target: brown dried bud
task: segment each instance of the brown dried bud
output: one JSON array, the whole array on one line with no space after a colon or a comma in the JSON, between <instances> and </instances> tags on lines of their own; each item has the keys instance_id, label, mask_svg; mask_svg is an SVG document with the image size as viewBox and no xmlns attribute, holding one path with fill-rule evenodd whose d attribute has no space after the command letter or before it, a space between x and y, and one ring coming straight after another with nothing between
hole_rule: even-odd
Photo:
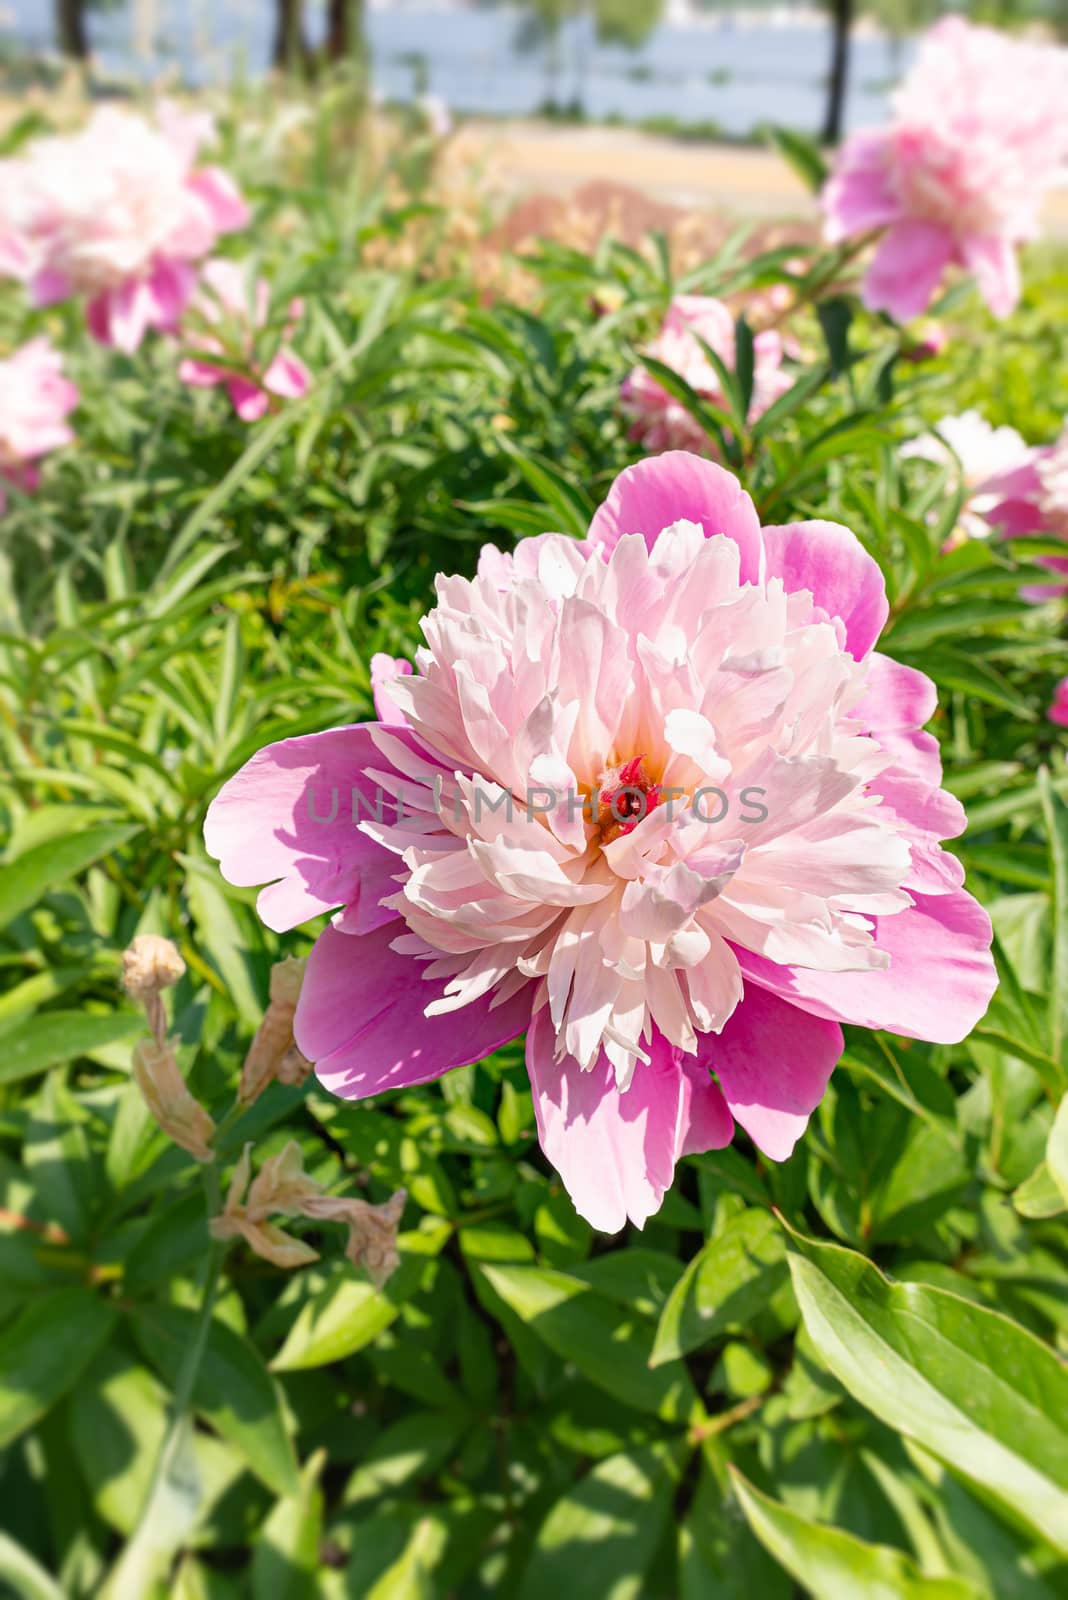
<instances>
[{"instance_id":1,"label":"brown dried bud","mask_svg":"<svg viewBox=\"0 0 1068 1600\"><path fill-rule=\"evenodd\" d=\"M376 1205L361 1199L320 1195L305 1202L302 1208L304 1215L313 1218L346 1222L348 1226L349 1236L345 1254L354 1265L365 1269L376 1289L381 1289L400 1263L397 1242L398 1227L407 1198L406 1190L397 1190L384 1204Z\"/></svg>"},{"instance_id":2,"label":"brown dried bud","mask_svg":"<svg viewBox=\"0 0 1068 1600\"><path fill-rule=\"evenodd\" d=\"M133 1053L133 1073L150 1110L164 1132L198 1161L206 1163L214 1160L210 1142L215 1132L215 1124L210 1116L191 1094L179 1069L174 1046L170 1041L145 1038L138 1041Z\"/></svg>"},{"instance_id":3,"label":"brown dried bud","mask_svg":"<svg viewBox=\"0 0 1068 1600\"><path fill-rule=\"evenodd\" d=\"M186 966L175 944L163 936L152 934L137 935L123 954L123 987L132 998L142 1001L177 983L185 973Z\"/></svg>"},{"instance_id":4,"label":"brown dried bud","mask_svg":"<svg viewBox=\"0 0 1068 1600\"><path fill-rule=\"evenodd\" d=\"M278 1076L281 1064L293 1046L293 1019L306 964L300 958L288 957L272 966L270 981L270 1003L245 1058L239 1088L239 1099L243 1105L251 1105L274 1078Z\"/></svg>"},{"instance_id":5,"label":"brown dried bud","mask_svg":"<svg viewBox=\"0 0 1068 1600\"><path fill-rule=\"evenodd\" d=\"M254 1251L281 1266L300 1265L317 1258L316 1252L266 1220L271 1213L345 1223L350 1231L345 1254L355 1265L364 1267L376 1288L381 1288L399 1264L397 1230L406 1200L406 1191L400 1190L382 1205L374 1205L360 1198L326 1195L318 1182L304 1171L300 1145L291 1140L278 1154L265 1160L250 1185L251 1145L247 1145L234 1172L223 1213L211 1222L212 1233L218 1238L243 1237Z\"/></svg>"},{"instance_id":6,"label":"brown dried bud","mask_svg":"<svg viewBox=\"0 0 1068 1600\"><path fill-rule=\"evenodd\" d=\"M209 1226L212 1236L220 1241L241 1237L258 1256L287 1271L318 1259L318 1251L266 1220L266 1210L276 1208L270 1203L279 1173L285 1166L291 1151L296 1151L296 1166L301 1167L299 1147L291 1142L279 1157L269 1158L249 1188L252 1143L246 1144L232 1176L225 1206L222 1213L210 1221ZM253 1197L258 1185L260 1190L253 1205ZM248 1188L248 1203L244 1199Z\"/></svg>"},{"instance_id":7,"label":"brown dried bud","mask_svg":"<svg viewBox=\"0 0 1068 1600\"><path fill-rule=\"evenodd\" d=\"M294 1043L279 1062L276 1074L278 1081L289 1086L299 1087L305 1083L314 1070L313 1064L307 1060Z\"/></svg>"}]
</instances>

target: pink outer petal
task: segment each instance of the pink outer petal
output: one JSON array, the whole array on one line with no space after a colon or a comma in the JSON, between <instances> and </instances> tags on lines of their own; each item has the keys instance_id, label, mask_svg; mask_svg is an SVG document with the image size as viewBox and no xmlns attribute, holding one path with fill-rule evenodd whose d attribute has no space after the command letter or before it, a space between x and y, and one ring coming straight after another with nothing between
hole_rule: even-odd
<instances>
[{"instance_id":1,"label":"pink outer petal","mask_svg":"<svg viewBox=\"0 0 1068 1600\"><path fill-rule=\"evenodd\" d=\"M395 678L411 675L413 671L411 663L402 658L394 658L383 652L376 652L370 659L370 675L376 715L381 723L392 726L406 726L406 719L390 695L388 686Z\"/></svg>"},{"instance_id":2,"label":"pink outer petal","mask_svg":"<svg viewBox=\"0 0 1068 1600\"><path fill-rule=\"evenodd\" d=\"M877 946L891 956L890 968L880 971L825 973L808 969L782 967L743 950L735 950L745 977L814 1015L938 1043L959 1043L982 1018L998 983L991 953L991 924L986 912L963 890L931 895L911 891L916 905L891 917L873 918Z\"/></svg>"},{"instance_id":3,"label":"pink outer petal","mask_svg":"<svg viewBox=\"0 0 1068 1600\"><path fill-rule=\"evenodd\" d=\"M640 533L651 550L662 529L684 518L702 525L707 536L722 534L734 540L741 552L740 581L756 582L761 576L762 546L759 520L752 501L733 474L702 457L683 451L668 451L654 458L642 460L621 472L592 520L587 538L607 556L625 534Z\"/></svg>"},{"instance_id":4,"label":"pink outer petal","mask_svg":"<svg viewBox=\"0 0 1068 1600\"><path fill-rule=\"evenodd\" d=\"M846 628L846 646L859 661L873 648L887 620L889 610L882 570L851 530L834 522L812 521L764 528L767 577L782 577L788 592L810 590L818 606L830 615L841 618Z\"/></svg>"},{"instance_id":5,"label":"pink outer petal","mask_svg":"<svg viewBox=\"0 0 1068 1600\"><path fill-rule=\"evenodd\" d=\"M71 285L66 275L54 269L44 268L33 277L30 287L30 296L32 304L37 308L44 308L63 301L70 297L72 292Z\"/></svg>"},{"instance_id":6,"label":"pink outer petal","mask_svg":"<svg viewBox=\"0 0 1068 1600\"><path fill-rule=\"evenodd\" d=\"M225 381L226 375L222 370L207 363L190 358L185 358L178 364L178 379L186 385L196 387L214 387Z\"/></svg>"},{"instance_id":7,"label":"pink outer petal","mask_svg":"<svg viewBox=\"0 0 1068 1600\"><path fill-rule=\"evenodd\" d=\"M747 981L743 998L719 1035L701 1035L699 1061L717 1075L729 1110L765 1154L774 1160L786 1160L806 1128L809 1116L822 1098L831 1073L843 1050L842 1030L835 1023L810 1014Z\"/></svg>"},{"instance_id":8,"label":"pink outer petal","mask_svg":"<svg viewBox=\"0 0 1068 1600\"><path fill-rule=\"evenodd\" d=\"M193 191L206 207L212 224L217 233L231 232L244 228L250 220L250 210L234 181L221 168L211 166L194 173L187 181L187 188Z\"/></svg>"},{"instance_id":9,"label":"pink outer petal","mask_svg":"<svg viewBox=\"0 0 1068 1600\"><path fill-rule=\"evenodd\" d=\"M905 220L892 226L881 242L871 263L863 288L864 303L873 311L883 310L902 323L926 311L942 274L954 255L954 241L950 231L933 223Z\"/></svg>"},{"instance_id":10,"label":"pink outer petal","mask_svg":"<svg viewBox=\"0 0 1068 1600\"><path fill-rule=\"evenodd\" d=\"M394 920L397 914L379 905L380 898L397 890L393 877L403 869L397 857L367 837L352 821L352 791L355 786L372 806L375 802L375 784L364 776L366 769L387 770L389 764L373 743L370 733L377 724L361 724L281 741L259 751L224 786L207 811L204 833L207 852L218 860L225 880L242 887L266 883L257 906L264 923L279 933L342 905L348 910L347 924L360 933ZM359 808L360 821L372 816L368 808ZM412 737L393 728L398 738Z\"/></svg>"},{"instance_id":11,"label":"pink outer petal","mask_svg":"<svg viewBox=\"0 0 1068 1600\"><path fill-rule=\"evenodd\" d=\"M404 925L398 921L360 936L327 927L310 955L294 1024L297 1047L316 1064L317 1076L330 1092L355 1100L390 1089L425 1083L454 1067L478 1060L521 1034L529 1022L533 985L529 984L493 1010L489 994L455 1012L426 1018L423 1008L441 995L444 981L425 981L423 963L390 947Z\"/></svg>"},{"instance_id":12,"label":"pink outer petal","mask_svg":"<svg viewBox=\"0 0 1068 1600\"><path fill-rule=\"evenodd\" d=\"M302 361L291 351L283 349L275 356L263 376L263 388L281 398L300 399L306 394L311 384L311 374Z\"/></svg>"},{"instance_id":13,"label":"pink outer petal","mask_svg":"<svg viewBox=\"0 0 1068 1600\"><path fill-rule=\"evenodd\" d=\"M91 300L86 307L87 323L91 334L101 343L115 347L125 354L131 355L137 350L152 320L153 298L148 283L141 281L130 281Z\"/></svg>"},{"instance_id":14,"label":"pink outer petal","mask_svg":"<svg viewBox=\"0 0 1068 1600\"><path fill-rule=\"evenodd\" d=\"M238 417L243 421L249 423L260 420L268 411L270 402L267 394L263 388L249 380L241 378L230 378L227 383L228 391Z\"/></svg>"},{"instance_id":15,"label":"pink outer petal","mask_svg":"<svg viewBox=\"0 0 1068 1600\"><path fill-rule=\"evenodd\" d=\"M820 196L820 203L825 216L825 236L829 243L835 243L877 227L885 227L902 217L902 204L893 191L890 180L890 141L886 132L879 130L855 134L843 146L838 155L834 169Z\"/></svg>"},{"instance_id":16,"label":"pink outer petal","mask_svg":"<svg viewBox=\"0 0 1068 1600\"><path fill-rule=\"evenodd\" d=\"M869 662L867 692L854 713L866 729L893 758L896 766L934 787L941 782L942 768L938 740L932 735L921 730L934 714L937 706L937 689L927 675L874 651Z\"/></svg>"},{"instance_id":17,"label":"pink outer petal","mask_svg":"<svg viewBox=\"0 0 1068 1600\"><path fill-rule=\"evenodd\" d=\"M1004 318L1014 310L1019 300L1021 287L1018 259L1014 245L1008 239L972 237L962 241L961 254L964 267L974 274L980 292L993 314L999 318Z\"/></svg>"},{"instance_id":18,"label":"pink outer petal","mask_svg":"<svg viewBox=\"0 0 1068 1600\"><path fill-rule=\"evenodd\" d=\"M629 1088L620 1094L611 1065L602 1053L592 1070L583 1072L571 1056L555 1060L556 1040L547 1007L536 1012L527 1033L527 1067L531 1082L540 1141L547 1158L558 1171L579 1214L600 1231L616 1232L629 1221L640 1227L658 1210L673 1179L676 1159L685 1152L729 1144L733 1126L714 1084L683 1070L681 1053L654 1031L649 1065L638 1062Z\"/></svg>"},{"instance_id":19,"label":"pink outer petal","mask_svg":"<svg viewBox=\"0 0 1068 1600\"><path fill-rule=\"evenodd\" d=\"M184 262L162 258L155 262L149 281L153 304L151 318L152 325L161 331L177 333L180 322L194 291L196 279L195 271Z\"/></svg>"}]
</instances>

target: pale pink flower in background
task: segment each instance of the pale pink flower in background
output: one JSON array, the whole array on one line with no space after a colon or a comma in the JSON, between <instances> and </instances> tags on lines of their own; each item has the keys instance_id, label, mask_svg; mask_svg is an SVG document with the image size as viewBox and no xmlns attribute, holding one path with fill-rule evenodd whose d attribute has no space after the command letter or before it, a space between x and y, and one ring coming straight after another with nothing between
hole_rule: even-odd
<instances>
[{"instance_id":1,"label":"pale pink flower in background","mask_svg":"<svg viewBox=\"0 0 1068 1600\"><path fill-rule=\"evenodd\" d=\"M475 578L440 577L413 673L390 676L389 695L403 722L362 724L290 739L262 750L227 783L208 811L206 845L232 884L263 884L259 914L276 931L334 912L310 957L295 1020L296 1041L330 1091L352 1099L426 1082L527 1032L527 1061L541 1142L582 1215L603 1231L645 1221L659 1206L679 1156L726 1145L737 1121L772 1160L791 1154L842 1050L841 1022L945 1042L961 1040L984 1012L995 984L988 916L963 889L961 864L938 845L964 828L962 806L942 790L937 741L921 729L936 708L933 684L873 649L889 612L880 568L847 528L823 521L764 528L735 477L705 459L678 451L643 461L619 476L583 543L554 533L522 540L512 556L486 546ZM376 791L401 801L373 819Z\"/></svg>"},{"instance_id":2,"label":"pale pink flower in background","mask_svg":"<svg viewBox=\"0 0 1068 1600\"><path fill-rule=\"evenodd\" d=\"M79 390L63 374L62 357L43 336L26 343L8 359L0 361L0 513L7 507L2 485L5 479L27 492L37 487L39 480L38 462L43 456L70 443L74 436L65 418L79 403Z\"/></svg>"},{"instance_id":3,"label":"pale pink flower in background","mask_svg":"<svg viewBox=\"0 0 1068 1600\"><path fill-rule=\"evenodd\" d=\"M1030 464L1036 453L1015 429L1007 426L994 427L976 409L958 415L945 417L936 424L934 430L906 443L899 452L902 458L922 458L958 472L963 500L957 527L947 544L951 547L970 538L987 538L995 530L992 515L1004 499L1003 485L1011 475Z\"/></svg>"},{"instance_id":4,"label":"pale pink flower in background","mask_svg":"<svg viewBox=\"0 0 1068 1600\"><path fill-rule=\"evenodd\" d=\"M23 280L36 307L84 295L89 329L97 339L132 354L149 328L174 332L194 290L197 264L213 250L219 237L248 223L248 208L230 177L216 166L196 166L198 147L213 134L211 118L201 113L187 114L165 101L157 108L154 124L124 108L106 106L96 110L85 128L72 136L42 138L23 155L0 164L0 271Z\"/></svg>"},{"instance_id":5,"label":"pale pink flower in background","mask_svg":"<svg viewBox=\"0 0 1068 1600\"><path fill-rule=\"evenodd\" d=\"M887 128L856 133L844 142L822 196L827 240L837 242L880 229L884 232L865 279L862 298L871 310L885 310L901 322L924 312L949 265L954 264L973 274L990 309L1000 317L1013 310L1020 292L1017 246L1037 236L1043 193L1062 178L1068 157L1068 51L1020 42L1000 32L953 17L942 20L925 37L917 60L895 97L892 123Z\"/></svg>"},{"instance_id":6,"label":"pale pink flower in background","mask_svg":"<svg viewBox=\"0 0 1068 1600\"><path fill-rule=\"evenodd\" d=\"M261 278L253 282L249 265L221 259L206 263L184 332L188 343L203 354L181 360L178 378L194 388L225 384L238 416L247 423L260 419L269 409L271 396L296 400L307 393L312 375L287 344L303 312L303 302L296 298L288 305L287 320L272 354L265 360L257 347L261 331L268 326L270 294L268 282Z\"/></svg>"},{"instance_id":7,"label":"pale pink flower in background","mask_svg":"<svg viewBox=\"0 0 1068 1600\"><path fill-rule=\"evenodd\" d=\"M1062 539L1068 543L1068 427L1068 423L1054 445L1032 449L1023 463L995 474L984 487L991 503L985 517L1000 533L1009 538L1034 537ZM1053 584L1027 585L1020 590L1024 598L1039 603L1068 594L1068 580ZM1042 555L1036 558L1038 564L1068 579L1068 557Z\"/></svg>"},{"instance_id":8,"label":"pale pink flower in background","mask_svg":"<svg viewBox=\"0 0 1068 1600\"><path fill-rule=\"evenodd\" d=\"M645 352L682 377L701 398L722 406L724 397L719 375L698 340L703 340L731 371L735 365L735 325L729 308L716 298L694 295L675 296L656 337ZM634 419L630 436L650 451L687 449L708 454L713 445L699 424L644 366L636 366L621 386L621 399L625 412ZM791 384L791 379L781 368L783 345L779 332L769 328L754 335L754 380L748 420L755 421Z\"/></svg>"},{"instance_id":9,"label":"pale pink flower in background","mask_svg":"<svg viewBox=\"0 0 1068 1600\"><path fill-rule=\"evenodd\" d=\"M1068 727L1068 677L1060 680L1056 687L1054 699L1047 713L1050 720L1064 727Z\"/></svg>"}]
</instances>

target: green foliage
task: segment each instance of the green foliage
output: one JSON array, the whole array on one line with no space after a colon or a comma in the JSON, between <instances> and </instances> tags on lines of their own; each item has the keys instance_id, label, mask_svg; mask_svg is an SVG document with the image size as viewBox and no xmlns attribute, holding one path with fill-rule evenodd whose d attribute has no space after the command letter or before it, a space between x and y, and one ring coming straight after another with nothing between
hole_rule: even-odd
<instances>
[{"instance_id":1,"label":"green foliage","mask_svg":"<svg viewBox=\"0 0 1068 1600\"><path fill-rule=\"evenodd\" d=\"M1068 659L1057 610L1018 598L1047 545L990 541L942 551L960 510L947 471L898 450L933 419L971 404L1045 442L1065 409L1064 264L1040 262L1022 309L997 338L971 302L950 311L958 339L935 363L906 363L900 331L857 310L840 285L844 262L787 247L753 257L741 236L683 279L659 249L543 247L525 263L533 298L488 300L461 257L443 270L438 251L447 221L405 147L386 176L357 171L326 92L301 160L273 155L246 130L237 160L258 208L255 240L279 307L300 293L309 308L295 342L317 378L310 395L246 429L221 394L181 389L173 349L159 339L130 360L90 345L72 308L29 313L15 292L0 296L4 340L51 330L84 392L74 447L49 461L40 493L14 499L5 521L0 606L0 1428L4 1501L0 1579L20 1597L474 1600L489 1594L698 1600L702 1596L872 1596L1045 1600L1062 1592L1068 1508L1068 1261L1062 1215L1068 1206L1068 843L1063 739L1044 714ZM766 521L822 516L853 526L885 569L892 609L885 648L936 679L946 780L969 814L959 853L996 929L1000 993L973 1037L954 1049L848 1030L846 1054L795 1156L776 1167L747 1144L681 1162L675 1187L643 1233L599 1238L577 1216L539 1150L520 1045L428 1086L357 1105L274 1083L251 1108L227 1115L275 959L308 951L314 928L280 941L203 854L202 815L223 780L263 743L368 716L371 653L411 654L436 569L472 571L479 547L554 528L580 535L616 472L634 457L617 390L675 290L748 297L788 279L801 299L791 390L751 426L749 320L717 408L647 361L746 480ZM397 1270L381 1292L346 1260L329 1228L293 1224L321 1259L287 1274L208 1235L220 1178L161 1134L131 1079L131 1051L145 1024L119 987L121 951L139 931L175 938L188 970L168 998L185 1081L216 1118L222 1177L252 1140L258 1161L297 1139L308 1171L335 1193L408 1194Z\"/></svg>"}]
</instances>

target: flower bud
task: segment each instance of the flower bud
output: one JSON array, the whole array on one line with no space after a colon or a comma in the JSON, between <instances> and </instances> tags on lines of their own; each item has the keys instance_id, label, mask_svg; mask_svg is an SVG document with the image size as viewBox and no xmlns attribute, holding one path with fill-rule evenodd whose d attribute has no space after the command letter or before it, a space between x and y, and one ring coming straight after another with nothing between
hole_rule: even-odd
<instances>
[{"instance_id":1,"label":"flower bud","mask_svg":"<svg viewBox=\"0 0 1068 1600\"><path fill-rule=\"evenodd\" d=\"M279 1072L279 1067L293 1046L293 1020L305 969L305 961L294 957L287 957L272 966L270 981L270 1003L249 1049L243 1066L239 1090L239 1099L244 1106L253 1103Z\"/></svg>"},{"instance_id":2,"label":"flower bud","mask_svg":"<svg viewBox=\"0 0 1068 1600\"><path fill-rule=\"evenodd\" d=\"M185 973L186 966L175 944L165 937L154 934L137 935L123 954L123 987L134 1000L143 1001L178 982Z\"/></svg>"}]
</instances>

